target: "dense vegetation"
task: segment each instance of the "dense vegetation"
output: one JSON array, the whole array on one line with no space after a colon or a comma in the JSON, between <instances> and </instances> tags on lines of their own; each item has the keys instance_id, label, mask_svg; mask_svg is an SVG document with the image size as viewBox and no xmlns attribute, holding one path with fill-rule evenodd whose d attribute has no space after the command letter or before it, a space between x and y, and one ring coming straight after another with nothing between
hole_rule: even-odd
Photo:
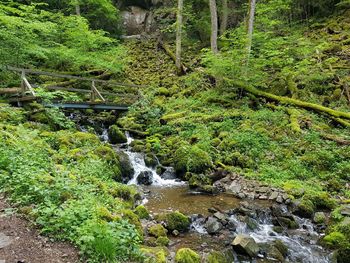
<instances>
[{"instance_id":1,"label":"dense vegetation","mask_svg":"<svg viewBox=\"0 0 350 263\"><path fill-rule=\"evenodd\" d=\"M173 165L179 176L204 192L214 192L212 172L221 169L266 182L285 189L293 200L298 200L308 205L311 210L322 209L333 211L324 244L339 251L339 259L348 257L350 248L350 224L340 212L343 204L350 203L350 161L349 112L350 4L349 0L297 1L265 0L257 1L251 51L247 52L246 14L249 7L248 1L236 0L228 1L229 10L218 0L219 25L218 54L209 49L211 28L208 1L194 0L185 3L181 61L187 70L179 75L170 52L175 49L176 3L167 0L163 5L152 5L151 1L134 1L133 5L138 5L152 9L158 29L156 37L146 40L119 40L123 33L120 9L128 5L123 1L84 1L0 1L0 64L49 70L84 75L96 75L108 72L108 77L148 86L142 91L143 96L117 124L144 136L134 142L134 148L149 155L156 154L163 165ZM77 132L72 124L56 109L43 109L35 104L24 110L14 110L6 104L1 104L0 113L0 182L3 190L28 218L37 223L44 233L76 243L91 261L103 258L107 261L131 259L144 260L139 248L142 238L139 219L134 210L138 196L134 188L120 184L123 171L116 153L108 146L101 143L96 135ZM0 87L19 86L19 77L3 69L0 73ZM82 98L65 92L47 93L41 89L40 95L44 98L62 97L77 100ZM345 113L339 117L317 109L321 106ZM57 81L35 76L36 83L43 84ZM306 103L316 104L318 108L311 111ZM220 18L228 16L225 24Z\"/></svg>"}]
</instances>

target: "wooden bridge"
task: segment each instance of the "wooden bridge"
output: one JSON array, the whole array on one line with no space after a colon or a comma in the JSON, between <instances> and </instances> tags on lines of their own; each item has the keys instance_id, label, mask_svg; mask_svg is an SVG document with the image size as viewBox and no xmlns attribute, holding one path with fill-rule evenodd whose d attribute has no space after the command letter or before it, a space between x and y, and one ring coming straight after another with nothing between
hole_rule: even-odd
<instances>
[{"instance_id":1,"label":"wooden bridge","mask_svg":"<svg viewBox=\"0 0 350 263\"><path fill-rule=\"evenodd\" d=\"M16 97L10 99L10 103L16 103L20 105L27 102L40 101L40 97L37 96L37 93L34 87L28 80L27 75L38 75L71 80L77 80L81 82L90 82L90 89L83 89L55 86L57 85L48 85L41 87L48 90L65 91L84 94L89 94L89 98L88 101L71 101L41 102L46 107L55 107L69 109L89 109L110 110L127 111L129 105L126 103L115 103L107 99L107 97L116 97L120 98L131 97L128 94L105 91L96 87L97 84L100 84L109 86L127 88L136 90L137 94L135 95L131 95L135 100L139 99L140 93L139 89L145 86L131 84L121 83L99 79L63 74L41 71L35 71L28 69L19 68L7 66L8 70L20 73L21 83L20 89L15 90Z\"/></svg>"}]
</instances>

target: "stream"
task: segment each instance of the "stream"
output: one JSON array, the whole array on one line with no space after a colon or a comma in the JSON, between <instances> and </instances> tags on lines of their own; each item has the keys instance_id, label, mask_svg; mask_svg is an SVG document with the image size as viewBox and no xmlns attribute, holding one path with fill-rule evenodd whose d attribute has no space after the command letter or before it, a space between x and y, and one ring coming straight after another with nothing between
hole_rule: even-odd
<instances>
[{"instance_id":1,"label":"stream","mask_svg":"<svg viewBox=\"0 0 350 263\"><path fill-rule=\"evenodd\" d=\"M288 253L285 262L322 263L330 262L329 252L317 244L321 236L315 229L317 229L310 220L300 218L293 215L296 221L300 226L296 229L290 229L286 230L281 233L274 231L271 214L267 212L273 203L266 200L244 200L236 198L229 194L209 195L205 195L195 191L190 190L186 182L180 181L176 179L174 171L171 167L166 167L166 178L157 174L156 169L145 166L144 154L132 151L130 145L133 139L127 132L127 143L119 145L112 145L117 152L123 152L127 155L134 170L133 176L126 184L137 184L137 177L140 173L145 172L151 173L152 185L139 185L144 193L144 198L142 202L152 215L165 212L177 210L191 217L191 226L189 232L175 236L169 235L171 242L168 247L173 257L176 250L183 247L188 247L198 252L208 252L212 250L221 250L225 247L230 249L234 255L234 262L278 262L268 258L268 255L261 254L255 259L250 259L246 257L242 257L234 252L230 245L235 236L239 234L245 234L250 236L259 244L271 242L278 240L282 241L288 248ZM229 225L235 225L233 229L226 230L218 235L209 235L207 231L205 223L212 213L207 210L218 208L227 216L226 220ZM244 205L248 207L253 205L255 210L250 211L258 215L254 220L254 227L251 226L251 222L247 221L247 216L243 216L237 212ZM104 129L100 137L102 141L108 142L108 136L107 129ZM288 211L286 206L280 205L284 212ZM82 131L86 130L81 127Z\"/></svg>"}]
</instances>

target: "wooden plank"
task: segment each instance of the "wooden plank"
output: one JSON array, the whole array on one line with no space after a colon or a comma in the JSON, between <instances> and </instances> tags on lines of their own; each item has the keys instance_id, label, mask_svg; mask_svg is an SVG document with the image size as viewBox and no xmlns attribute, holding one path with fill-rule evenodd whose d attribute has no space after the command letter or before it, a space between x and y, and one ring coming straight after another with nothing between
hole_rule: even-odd
<instances>
[{"instance_id":1,"label":"wooden plank","mask_svg":"<svg viewBox=\"0 0 350 263\"><path fill-rule=\"evenodd\" d=\"M68 88L56 86L45 86L47 87L42 87L49 90L57 90L73 92L82 93L89 93L92 91L90 90L84 89ZM114 96L131 97L135 97L138 95L133 95L121 93L116 93L100 91L100 94L110 96Z\"/></svg>"},{"instance_id":2,"label":"wooden plank","mask_svg":"<svg viewBox=\"0 0 350 263\"><path fill-rule=\"evenodd\" d=\"M147 86L140 85L121 83L113 81L109 81L91 78L75 76L71 75L54 73L50 72L40 71L35 71L28 69L19 68L10 66L5 67L9 70L18 72L22 72L30 74L41 75L49 76L54 77L70 79L75 79L79 80L90 81L90 82L94 81L97 83L103 83L111 85L119 86L124 87L140 88L144 88Z\"/></svg>"},{"instance_id":3,"label":"wooden plank","mask_svg":"<svg viewBox=\"0 0 350 263\"><path fill-rule=\"evenodd\" d=\"M34 101L38 99L37 97L33 96L25 96L23 97L11 98L10 97L9 102L25 102Z\"/></svg>"},{"instance_id":4,"label":"wooden plank","mask_svg":"<svg viewBox=\"0 0 350 263\"><path fill-rule=\"evenodd\" d=\"M92 88L94 93L95 91L95 95L96 93L98 97L103 101L105 101L104 97L103 97L96 87L94 83L94 81L92 81Z\"/></svg>"},{"instance_id":5,"label":"wooden plank","mask_svg":"<svg viewBox=\"0 0 350 263\"><path fill-rule=\"evenodd\" d=\"M31 86L27 79L25 78L27 77L23 77L23 81L28 90L30 91L33 96L35 96L36 95L34 90Z\"/></svg>"}]
</instances>

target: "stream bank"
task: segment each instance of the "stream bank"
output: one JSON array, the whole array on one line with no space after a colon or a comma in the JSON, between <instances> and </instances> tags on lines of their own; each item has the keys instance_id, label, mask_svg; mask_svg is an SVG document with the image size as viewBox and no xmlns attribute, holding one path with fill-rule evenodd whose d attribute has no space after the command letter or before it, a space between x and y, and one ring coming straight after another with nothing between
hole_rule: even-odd
<instances>
[{"instance_id":1,"label":"stream bank","mask_svg":"<svg viewBox=\"0 0 350 263\"><path fill-rule=\"evenodd\" d=\"M137 184L143 195L142 203L150 214L141 220L145 236L144 244L150 247L165 246L167 257L170 262L175 259L175 254L179 249L188 248L198 252L204 260L208 260L215 251L219 251L220 255L227 260L221 262L290 262L323 263L330 262L329 252L317 244L325 227L322 223L316 226L311 220L301 218L291 213L288 205L292 202L283 191L230 174L217 182L216 187L225 189L216 195L209 195L189 189L187 183L179 180L171 167L163 167L166 172L159 175L156 168L159 163L147 166L145 162L145 157L143 153L133 151L132 146L133 138L126 132L125 142L113 146L117 153L128 157L132 172L124 182L128 184ZM176 216L178 220L187 220L183 227L169 227L171 216ZM108 143L110 140L107 126L99 132L100 139ZM159 229L162 234L154 233L154 229ZM87 129L81 126L82 130Z\"/></svg>"}]
</instances>

